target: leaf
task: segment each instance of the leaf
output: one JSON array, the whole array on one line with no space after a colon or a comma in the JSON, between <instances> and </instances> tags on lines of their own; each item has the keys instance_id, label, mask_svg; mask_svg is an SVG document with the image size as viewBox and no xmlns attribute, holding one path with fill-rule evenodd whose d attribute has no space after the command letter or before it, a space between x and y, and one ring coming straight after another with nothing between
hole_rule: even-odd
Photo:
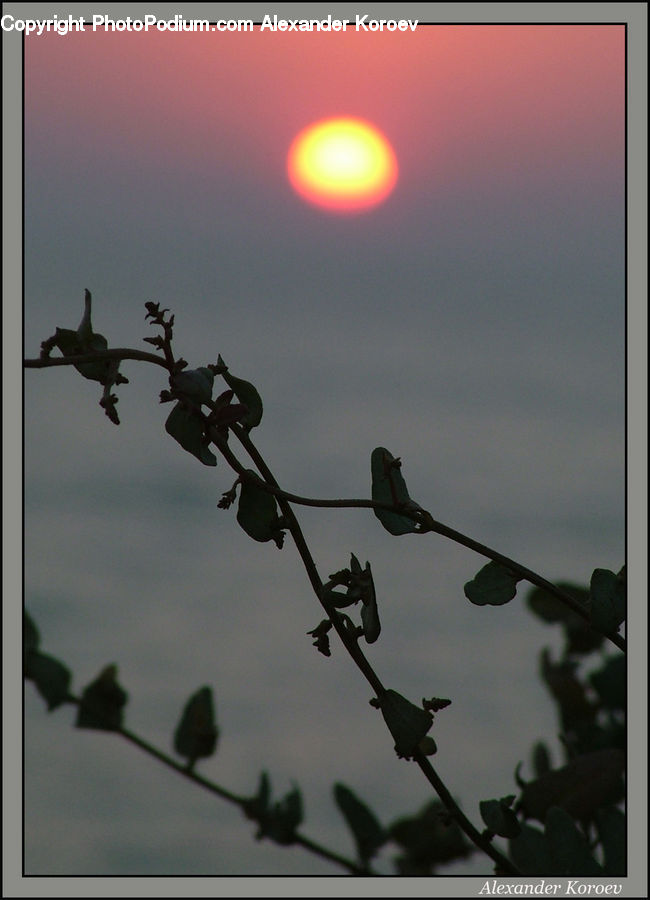
<instances>
[{"instance_id":1,"label":"leaf","mask_svg":"<svg viewBox=\"0 0 650 900\"><path fill-rule=\"evenodd\" d=\"M535 744L533 748L533 769L538 777L551 770L551 761L549 751L546 745L540 741Z\"/></svg>"},{"instance_id":2,"label":"leaf","mask_svg":"<svg viewBox=\"0 0 650 900\"><path fill-rule=\"evenodd\" d=\"M281 810L285 823L290 826L293 832L300 825L303 819L303 809L302 796L298 787L294 787L290 792L289 791L278 805L278 809Z\"/></svg>"},{"instance_id":3,"label":"leaf","mask_svg":"<svg viewBox=\"0 0 650 900\"><path fill-rule=\"evenodd\" d=\"M91 340L86 343L80 343L77 332L67 329L61 329L57 327L54 338L53 343L61 352L63 356L74 356L81 355L98 350L106 350L108 346L106 338L99 334L93 335ZM86 378L105 384L111 364L111 360L75 364L74 368Z\"/></svg>"},{"instance_id":4,"label":"leaf","mask_svg":"<svg viewBox=\"0 0 650 900\"><path fill-rule=\"evenodd\" d=\"M64 329L57 327L54 336L51 340L53 345L57 347L64 356L80 355L82 351L80 342L76 330Z\"/></svg>"},{"instance_id":5,"label":"leaf","mask_svg":"<svg viewBox=\"0 0 650 900\"><path fill-rule=\"evenodd\" d=\"M591 576L590 587L590 603L591 621L594 628L601 633L606 634L618 631L626 616L626 590L624 578L619 577L615 573L605 569L595 569Z\"/></svg>"},{"instance_id":6,"label":"leaf","mask_svg":"<svg viewBox=\"0 0 650 900\"><path fill-rule=\"evenodd\" d=\"M192 766L198 758L211 756L215 752L218 736L218 731L215 720L213 694L210 687L205 686L192 695L185 705L181 718L174 734L174 749L180 755L188 759L188 767Z\"/></svg>"},{"instance_id":7,"label":"leaf","mask_svg":"<svg viewBox=\"0 0 650 900\"><path fill-rule=\"evenodd\" d=\"M339 591L328 589L323 591L323 600L338 609L344 609L358 602L359 597L351 596L351 592L349 590L344 594Z\"/></svg>"},{"instance_id":8,"label":"leaf","mask_svg":"<svg viewBox=\"0 0 650 900\"><path fill-rule=\"evenodd\" d=\"M327 619L321 621L317 627L306 633L314 637L313 645L326 657L330 657L331 655L330 645L328 633L332 626L331 620Z\"/></svg>"},{"instance_id":9,"label":"leaf","mask_svg":"<svg viewBox=\"0 0 650 900\"><path fill-rule=\"evenodd\" d=\"M480 801L479 807L481 816L488 829L494 834L508 838L514 838L520 833L521 827L516 815L510 807L515 798L513 795L497 800Z\"/></svg>"},{"instance_id":10,"label":"leaf","mask_svg":"<svg viewBox=\"0 0 650 900\"><path fill-rule=\"evenodd\" d=\"M606 659L602 668L589 674L589 680L598 694L604 707L608 709L625 709L627 696L627 664L626 657L621 654L616 656L611 656Z\"/></svg>"},{"instance_id":11,"label":"leaf","mask_svg":"<svg viewBox=\"0 0 650 900\"><path fill-rule=\"evenodd\" d=\"M562 728L566 731L580 727L585 723L594 722L597 712L596 705L591 702L584 684L576 676L575 671L577 663L571 660L562 660L556 664L552 662L548 648L544 648L541 655L541 673L543 680L548 686L559 707Z\"/></svg>"},{"instance_id":12,"label":"leaf","mask_svg":"<svg viewBox=\"0 0 650 900\"><path fill-rule=\"evenodd\" d=\"M360 596L362 602L361 615L364 636L367 643L373 643L378 639L381 629L374 585L370 564L367 561L365 567L362 571L360 564L355 555L351 553L351 575L358 585Z\"/></svg>"},{"instance_id":13,"label":"leaf","mask_svg":"<svg viewBox=\"0 0 650 900\"><path fill-rule=\"evenodd\" d=\"M78 727L112 731L121 728L123 717L123 708L127 701L127 694L117 682L117 667L113 665L106 666L97 678L85 688L82 694L75 724Z\"/></svg>"},{"instance_id":14,"label":"leaf","mask_svg":"<svg viewBox=\"0 0 650 900\"><path fill-rule=\"evenodd\" d=\"M67 667L58 660L50 656L37 651L32 651L25 658L25 677L34 681L36 688L47 703L48 711L52 710L66 702L69 698L69 688L72 676Z\"/></svg>"},{"instance_id":15,"label":"leaf","mask_svg":"<svg viewBox=\"0 0 650 900\"><path fill-rule=\"evenodd\" d=\"M227 428L238 422L243 423L248 413L248 409L243 403L231 403L234 396L234 390L228 389L218 396L212 405L212 410L208 419L212 425L216 426L218 430L227 432Z\"/></svg>"},{"instance_id":16,"label":"leaf","mask_svg":"<svg viewBox=\"0 0 650 900\"><path fill-rule=\"evenodd\" d=\"M441 802L433 799L425 805L416 816L402 817L393 822L388 829L389 837L406 851L398 861L398 867L401 874L430 875L436 866L467 857L473 852L471 847L457 822L450 818Z\"/></svg>"},{"instance_id":17,"label":"leaf","mask_svg":"<svg viewBox=\"0 0 650 900\"><path fill-rule=\"evenodd\" d=\"M199 404L207 404L211 401L214 379L214 374L209 368L201 367L196 369L181 371L173 375L172 380L172 387L176 390L181 392Z\"/></svg>"},{"instance_id":18,"label":"leaf","mask_svg":"<svg viewBox=\"0 0 650 900\"><path fill-rule=\"evenodd\" d=\"M269 776L265 770L261 772L257 793L252 797L247 799L243 805L243 810L247 818L261 822L268 812L271 794L271 788Z\"/></svg>"},{"instance_id":19,"label":"leaf","mask_svg":"<svg viewBox=\"0 0 650 900\"><path fill-rule=\"evenodd\" d=\"M421 753L426 756L431 756L437 754L437 746L435 741L430 735L426 735L419 743L418 748Z\"/></svg>"},{"instance_id":20,"label":"leaf","mask_svg":"<svg viewBox=\"0 0 650 900\"><path fill-rule=\"evenodd\" d=\"M85 289L84 314L77 330L77 337L82 353L106 350L109 343L103 335L93 332L91 321L91 313L92 297L90 291ZM105 362L89 363L80 364L76 366L79 372L91 380L97 380L103 383L107 368L111 365L109 360Z\"/></svg>"},{"instance_id":21,"label":"leaf","mask_svg":"<svg viewBox=\"0 0 650 900\"><path fill-rule=\"evenodd\" d=\"M363 573L360 563L358 559L353 552L351 554L350 567L350 571L351 575L357 578L361 577Z\"/></svg>"},{"instance_id":22,"label":"leaf","mask_svg":"<svg viewBox=\"0 0 650 900\"><path fill-rule=\"evenodd\" d=\"M276 500L274 496L260 487L255 482L243 479L241 483L237 516L237 521L246 533L255 540L260 542L275 541L276 545L281 549L284 536L279 519ZM252 470L247 470L252 474Z\"/></svg>"},{"instance_id":23,"label":"leaf","mask_svg":"<svg viewBox=\"0 0 650 900\"><path fill-rule=\"evenodd\" d=\"M63 329L57 327L54 337L51 341L53 346L57 346L63 356L81 355L107 349L108 343L104 336L93 332L91 322L91 308L92 298L90 293L86 288L84 314L77 330ZM111 360L76 364L75 367L84 377L104 384L110 371Z\"/></svg>"},{"instance_id":24,"label":"leaf","mask_svg":"<svg viewBox=\"0 0 650 900\"><path fill-rule=\"evenodd\" d=\"M303 820L303 806L301 792L296 786L280 800L267 810L260 820L260 828L257 837L267 837L279 844L286 846L295 842L296 830Z\"/></svg>"},{"instance_id":25,"label":"leaf","mask_svg":"<svg viewBox=\"0 0 650 900\"><path fill-rule=\"evenodd\" d=\"M235 377L230 374L227 367L219 354L218 361L218 366L224 366L225 370L222 374L227 384L235 393L239 401L249 409L246 415L242 420L242 424L246 431L249 431L260 423L263 413L263 406L261 398L256 388L249 382Z\"/></svg>"},{"instance_id":26,"label":"leaf","mask_svg":"<svg viewBox=\"0 0 650 900\"><path fill-rule=\"evenodd\" d=\"M209 448L209 441L205 435L203 420L199 412L185 406L180 400L174 407L166 420L165 429L184 449L193 455L205 465L216 466L217 462L216 457Z\"/></svg>"},{"instance_id":27,"label":"leaf","mask_svg":"<svg viewBox=\"0 0 650 900\"><path fill-rule=\"evenodd\" d=\"M594 630L586 619L579 615L556 596L541 588L535 587L528 592L527 603L532 612L545 621L551 623L560 623L564 628L566 639L566 647L565 654L587 654L601 646L604 640L603 635ZM556 585L584 606L586 612L589 613L589 592L586 588L570 583L561 582Z\"/></svg>"},{"instance_id":28,"label":"leaf","mask_svg":"<svg viewBox=\"0 0 650 900\"><path fill-rule=\"evenodd\" d=\"M604 875L603 870L591 854L588 844L571 817L563 808L553 806L548 809L545 821L545 837L552 863L552 871L546 874L561 876L595 876Z\"/></svg>"},{"instance_id":29,"label":"leaf","mask_svg":"<svg viewBox=\"0 0 650 900\"><path fill-rule=\"evenodd\" d=\"M527 817L543 822L548 811L553 806L558 806L581 822L593 817L598 809L605 805L618 802L623 793L622 775L626 759L624 751L614 748L606 748L579 756L563 767L548 772L524 786L517 805Z\"/></svg>"},{"instance_id":30,"label":"leaf","mask_svg":"<svg viewBox=\"0 0 650 900\"><path fill-rule=\"evenodd\" d=\"M568 623L578 618L583 625L585 621L557 596L542 588L534 586L529 590L526 601L530 610L541 619L548 623ZM589 599L589 591L581 586L569 583L558 583L557 586L572 596L586 607Z\"/></svg>"},{"instance_id":31,"label":"leaf","mask_svg":"<svg viewBox=\"0 0 650 900\"><path fill-rule=\"evenodd\" d=\"M373 599L367 602L364 601L361 610L361 618L364 636L367 643L374 643L378 638L380 634L381 628L376 601L373 596Z\"/></svg>"},{"instance_id":32,"label":"leaf","mask_svg":"<svg viewBox=\"0 0 650 900\"><path fill-rule=\"evenodd\" d=\"M81 374L90 379L99 381L103 383L105 378L106 372L111 364L111 360L83 363L78 364L76 367ZM82 343L82 348L81 352L88 353L106 350L108 347L107 339L102 335L94 332L89 338Z\"/></svg>"},{"instance_id":33,"label":"leaf","mask_svg":"<svg viewBox=\"0 0 650 900\"><path fill-rule=\"evenodd\" d=\"M356 843L359 859L365 863L371 859L387 839L387 834L372 811L348 788L340 783L335 783L334 788L335 801L353 834Z\"/></svg>"},{"instance_id":34,"label":"leaf","mask_svg":"<svg viewBox=\"0 0 650 900\"><path fill-rule=\"evenodd\" d=\"M25 656L37 650L40 642L40 636L37 627L28 613L24 610L23 617L23 648Z\"/></svg>"},{"instance_id":35,"label":"leaf","mask_svg":"<svg viewBox=\"0 0 650 900\"><path fill-rule=\"evenodd\" d=\"M497 562L491 561L481 569L473 579L464 585L465 596L475 605L502 605L513 599L516 594L516 584L521 578Z\"/></svg>"},{"instance_id":36,"label":"leaf","mask_svg":"<svg viewBox=\"0 0 650 900\"><path fill-rule=\"evenodd\" d=\"M552 865L551 854L544 833L538 829L523 823L519 835L509 841L509 855L512 861L523 875L532 876L550 875Z\"/></svg>"},{"instance_id":37,"label":"leaf","mask_svg":"<svg viewBox=\"0 0 650 900\"><path fill-rule=\"evenodd\" d=\"M612 877L619 877L627 875L627 840L626 817L622 811L613 806L609 806L598 810L596 814L596 825L604 855L604 873Z\"/></svg>"},{"instance_id":38,"label":"leaf","mask_svg":"<svg viewBox=\"0 0 650 900\"><path fill-rule=\"evenodd\" d=\"M69 698L69 688L72 676L67 667L57 659L38 651L40 636L38 629L28 613L23 611L23 674L26 679L34 681L36 688L46 702L49 712L66 702Z\"/></svg>"},{"instance_id":39,"label":"leaf","mask_svg":"<svg viewBox=\"0 0 650 900\"><path fill-rule=\"evenodd\" d=\"M418 748L420 742L430 729L433 722L433 716L422 708L416 706L398 693L389 689L378 701L384 719L395 741L395 750L399 758L411 758Z\"/></svg>"},{"instance_id":40,"label":"leaf","mask_svg":"<svg viewBox=\"0 0 650 900\"><path fill-rule=\"evenodd\" d=\"M260 777L260 781L256 798L262 809L267 809L268 807L271 795L271 788L269 776L264 770Z\"/></svg>"},{"instance_id":41,"label":"leaf","mask_svg":"<svg viewBox=\"0 0 650 900\"><path fill-rule=\"evenodd\" d=\"M91 312L92 296L89 290L85 288L84 297L84 313L77 330L77 337L81 345L89 345L93 338L93 334L91 320Z\"/></svg>"},{"instance_id":42,"label":"leaf","mask_svg":"<svg viewBox=\"0 0 650 900\"><path fill-rule=\"evenodd\" d=\"M259 829L256 835L257 840L266 837L282 845L289 845L295 841L295 833L303 818L303 810L302 797L299 789L295 787L279 801L271 806L271 789L270 780L266 772L262 772L257 794L244 802L243 808L246 816L259 823Z\"/></svg>"},{"instance_id":43,"label":"leaf","mask_svg":"<svg viewBox=\"0 0 650 900\"><path fill-rule=\"evenodd\" d=\"M390 452L384 448L380 447L374 449L371 456L372 494L372 501L395 506L400 505L405 505L415 510L420 508L410 498L404 479L399 468L399 460L394 458ZM416 524L412 519L394 512L374 508L374 513L386 530L395 535L418 532Z\"/></svg>"}]
</instances>

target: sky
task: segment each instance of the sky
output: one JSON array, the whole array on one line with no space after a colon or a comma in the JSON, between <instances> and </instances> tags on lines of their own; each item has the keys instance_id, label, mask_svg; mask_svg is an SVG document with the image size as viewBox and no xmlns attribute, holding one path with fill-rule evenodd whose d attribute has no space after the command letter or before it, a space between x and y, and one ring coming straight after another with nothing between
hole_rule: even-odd
<instances>
[{"instance_id":1,"label":"sky","mask_svg":"<svg viewBox=\"0 0 650 900\"><path fill-rule=\"evenodd\" d=\"M49 34L24 40L24 350L30 358L58 327L77 328L86 287L93 292L93 325L112 345L148 349L144 302L152 300L175 313L175 351L195 368L224 358L232 373L255 383L264 401L264 418L252 436L284 489L312 497L369 497L371 450L382 445L401 458L411 496L440 520L555 580L586 584L594 567L620 570L625 554L625 169L625 31L623 25L455 25L420 25L414 33L366 34ZM119 387L119 428L102 415L97 387L67 368L25 372L25 605L40 629L43 649L71 667L77 692L113 661L129 697L125 724L167 751L184 702L202 684L213 685L221 734L218 754L198 770L234 792L253 793L265 768L279 797L298 782L306 805L305 833L342 853L354 853L330 795L334 782L345 782L386 822L419 809L430 797L418 770L395 757L390 736L368 703L371 692L340 646L325 660L305 634L323 618L294 548L252 543L217 501L235 478L224 461L205 468L164 434L163 370L133 362L121 366L131 383ZM299 515L322 577L347 565L351 553L372 563L383 633L367 653L384 683L418 703L422 696L451 697L452 707L436 718L437 770L475 823L480 799L512 793L514 768L544 736L561 763L554 710L537 676L541 648L561 649L560 635L532 619L519 596L505 608L476 608L465 599L462 588L486 560L435 535L390 537L369 511L301 509ZM304 851L253 841L254 828L237 811L163 769L114 736L73 729L71 708L48 713L29 684L25 696L25 869L34 875L331 875L339 872ZM286 154L295 135L313 121L343 114L372 121L392 144L400 168L396 188L380 206L353 217L321 211L293 192L286 173ZM491 864L478 856L444 874L491 874Z\"/></svg>"}]
</instances>

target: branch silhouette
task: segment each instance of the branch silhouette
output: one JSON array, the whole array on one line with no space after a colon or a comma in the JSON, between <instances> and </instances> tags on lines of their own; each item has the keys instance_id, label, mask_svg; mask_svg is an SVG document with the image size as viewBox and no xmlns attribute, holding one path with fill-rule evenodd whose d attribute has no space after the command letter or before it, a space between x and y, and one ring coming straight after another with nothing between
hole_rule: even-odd
<instances>
[{"instance_id":1,"label":"branch silhouette","mask_svg":"<svg viewBox=\"0 0 650 900\"><path fill-rule=\"evenodd\" d=\"M529 568L463 533L435 519L425 510L411 510L407 507L360 498L327 499L305 497L283 490L274 479L259 452L242 427L234 423L231 428L259 469L263 477L257 477L243 466L232 453L226 441L220 439L219 435L213 431L211 437L231 467L244 479L252 481L265 491L281 500L298 505L320 508L364 508L391 511L411 519L419 527L415 533L424 534L431 532L442 536L502 565L525 580L549 592L585 621L589 622L589 612L571 595ZM150 362L169 370L168 362L164 358L135 349L121 348L67 357L24 359L24 368L44 368L100 361L105 359ZM605 636L622 651L626 651L626 639L617 633L608 631Z\"/></svg>"},{"instance_id":2,"label":"branch silhouette","mask_svg":"<svg viewBox=\"0 0 650 900\"><path fill-rule=\"evenodd\" d=\"M415 762L454 822L477 848L493 860L499 874L522 875L520 868L493 844L494 830L479 831L464 814L428 760L436 746L427 734L436 713L450 702L434 698L417 707L384 685L359 644L361 636L370 644L378 638L380 627L369 563L364 571L353 555L350 566L325 580L321 577L293 506L372 509L391 534L415 533L421 535L435 533L491 560L464 591L472 603L500 605L515 596L517 582L524 579L548 594L589 625L595 614L599 633L624 652L627 642L616 630L625 617L620 607L621 578L601 569L594 573L594 608L588 608L571 594L514 560L440 522L410 498L399 470L400 462L381 447L373 452L373 498L317 499L284 491L249 434L262 418L261 401L254 386L231 375L222 360L197 370L184 371L188 363L175 357L172 348L174 317L154 303L146 303L147 318L162 329L162 335L144 339L162 352L158 354L127 348L108 349L104 336L93 333L90 323L90 293L86 290L86 311L77 332L61 329L41 344L41 358L24 360L24 368L43 368L72 365L85 377L99 382L104 390L100 403L113 423L119 424L111 387L128 381L118 373L119 363L129 360L158 365L168 371L170 390L161 391L161 402L176 402L165 427L169 434L205 465L217 464L210 446L214 446L238 476L233 488L225 493L219 505L227 509L240 489L238 523L257 541L273 540L281 548L286 530L290 533L316 597L327 617L313 632L317 648L329 656L328 630L332 628L375 694L369 703L380 710L395 743L396 755ZM250 810L250 798L239 797L194 773L191 763L184 767L118 723L113 730L166 765L228 801ZM299 834L293 826L292 841L356 874L369 874L367 859L361 867ZM233 450L227 438L232 432L258 471L248 469ZM361 602L361 626L355 626L343 609ZM213 400L212 387L216 375L223 376L228 389ZM57 346L64 356L53 358L49 353ZM209 755L199 748L195 756ZM68 702L81 702L68 694Z\"/></svg>"}]
</instances>

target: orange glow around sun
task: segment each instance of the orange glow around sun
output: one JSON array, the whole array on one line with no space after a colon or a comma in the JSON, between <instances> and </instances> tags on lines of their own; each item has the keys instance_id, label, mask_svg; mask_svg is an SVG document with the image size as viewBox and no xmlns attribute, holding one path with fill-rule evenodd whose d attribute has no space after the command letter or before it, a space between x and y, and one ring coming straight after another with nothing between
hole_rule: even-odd
<instances>
[{"instance_id":1,"label":"orange glow around sun","mask_svg":"<svg viewBox=\"0 0 650 900\"><path fill-rule=\"evenodd\" d=\"M395 186L398 170L395 154L385 137L371 124L358 118L342 117L323 120L310 125L297 135L290 147L287 162L289 180L296 191L309 202L334 212L343 213L360 212L374 207L386 199Z\"/></svg>"}]
</instances>

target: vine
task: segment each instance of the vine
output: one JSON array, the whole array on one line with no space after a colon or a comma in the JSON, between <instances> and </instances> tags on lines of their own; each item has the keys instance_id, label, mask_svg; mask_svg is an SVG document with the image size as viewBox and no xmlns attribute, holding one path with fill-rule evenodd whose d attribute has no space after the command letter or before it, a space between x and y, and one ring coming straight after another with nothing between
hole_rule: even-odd
<instances>
[{"instance_id":1,"label":"vine","mask_svg":"<svg viewBox=\"0 0 650 900\"><path fill-rule=\"evenodd\" d=\"M279 801L272 801L269 775L262 773L256 795L239 796L195 773L196 761L215 753L218 735L211 687L202 687L188 701L174 736L174 749L186 762L184 766L123 726L123 709L128 698L110 665L77 697L70 692L71 674L65 665L42 652L36 624L26 616L24 670L52 709L66 702L78 706L76 726L112 731L203 788L236 805L258 825L257 837L301 846L353 874L373 874L371 859L391 839L402 848L396 863L397 874L431 874L444 862L480 851L491 859L496 875L563 874L623 874L625 817L620 809L624 763L625 656L606 657L602 668L582 683L577 676L578 659L600 648L605 640L624 653L627 644L620 632L626 609L625 571L594 570L588 589L554 584L520 563L438 521L411 497L401 470L401 460L381 446L371 453L371 499L322 499L300 496L283 489L250 436L264 416L261 396L253 384L232 374L222 358L193 370L172 351L174 316L154 302L145 303L146 317L161 333L144 338L157 352L108 347L106 338L92 330L90 292L86 289L83 318L77 330L59 328L41 344L40 358L24 360L26 369L70 365L102 387L100 405L112 423L119 425L115 388L129 382L120 371L122 361L137 361L161 366L168 373L168 387L161 391L160 402L174 404L164 426L169 435L206 467L217 465L216 450L237 476L217 505L226 511L237 502L236 521L251 539L283 547L287 533L292 538L324 618L309 632L319 653L331 656L330 635L334 632L374 693L368 702L382 714L398 757L416 764L436 796L416 815L382 827L372 810L345 785L336 784L333 796L356 842L357 860L347 859L317 844L299 830L303 817L302 798L297 787ZM520 794L481 802L482 830L469 821L430 762L437 748L429 733L435 717L452 701L434 696L417 705L384 684L362 647L377 642L381 633L379 607L370 562L363 566L353 553L348 566L324 578L319 572L293 507L368 508L391 535L435 533L482 555L490 561L463 587L465 595L472 604L501 606L514 599L522 580L533 586L527 601L533 613L564 628L567 639L563 658L555 664L546 650L541 657L541 673L558 707L568 762L553 770L543 744L535 748L535 781L526 783L515 773ZM509 840L508 855L493 843L496 836ZM222 378L226 389L213 398L215 379ZM231 434L246 455L247 463L231 447ZM530 817L544 823L543 833L527 824Z\"/></svg>"}]
</instances>

